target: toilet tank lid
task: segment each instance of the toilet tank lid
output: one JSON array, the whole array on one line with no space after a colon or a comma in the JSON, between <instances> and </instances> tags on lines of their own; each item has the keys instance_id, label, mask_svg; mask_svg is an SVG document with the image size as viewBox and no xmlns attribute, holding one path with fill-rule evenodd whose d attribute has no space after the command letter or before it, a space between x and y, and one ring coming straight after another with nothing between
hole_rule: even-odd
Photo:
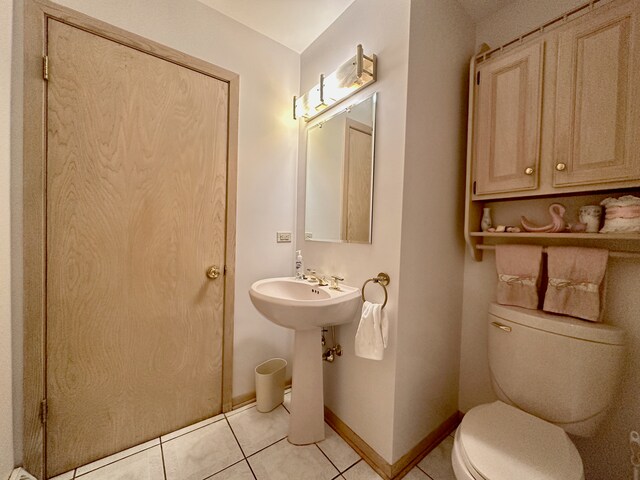
<instances>
[{"instance_id":1,"label":"toilet tank lid","mask_svg":"<svg viewBox=\"0 0 640 480\"><path fill-rule=\"evenodd\" d=\"M614 345L624 345L625 333L621 328L601 323L587 321L572 317L548 313L540 310L532 310L519 307L491 303L489 307L489 313L504 320L556 334L582 340Z\"/></svg>"}]
</instances>

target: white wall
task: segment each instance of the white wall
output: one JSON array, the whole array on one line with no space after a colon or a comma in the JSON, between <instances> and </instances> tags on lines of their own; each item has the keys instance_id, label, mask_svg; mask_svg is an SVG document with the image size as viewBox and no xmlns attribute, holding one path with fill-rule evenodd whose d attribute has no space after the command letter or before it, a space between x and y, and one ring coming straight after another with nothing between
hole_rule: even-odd
<instances>
[{"instance_id":1,"label":"white wall","mask_svg":"<svg viewBox=\"0 0 640 480\"><path fill-rule=\"evenodd\" d=\"M293 271L293 244L276 244L276 231L293 231L295 215L295 183L298 125L291 117L291 98L299 89L299 55L285 47L213 10L194 0L138 0L134 2L126 0L59 0L60 4L240 74L240 89L236 285L233 380L233 396L240 396L254 391L254 366L271 357L279 356L289 359L292 348L292 335L286 330L275 326L259 315L250 302L248 295L249 286L257 279L274 276L291 275ZM20 203L14 206L13 214L21 219ZM13 345L20 352L17 358L22 359L21 339ZM21 285L13 285L17 296L21 295ZM22 413L19 407L15 417L21 422ZM0 268L3 282L8 269ZM0 341L10 338L3 330ZM10 31L2 28L4 49L4 38ZM2 100L9 90L2 88ZM0 395L6 392L0 381ZM0 207L4 209L9 202L2 201ZM11 11L3 6L1 14ZM0 366L10 365L1 359ZM21 406L22 398L15 399ZM21 333L21 324L15 328ZM9 72L3 67L1 74ZM7 411L0 405L1 413ZM6 173L2 170L2 182Z\"/></svg>"},{"instance_id":2,"label":"white wall","mask_svg":"<svg viewBox=\"0 0 640 480\"><path fill-rule=\"evenodd\" d=\"M395 362L397 349L396 326L398 298L404 145L405 127L410 0L397 0L390 9L388 0L356 0L317 40L302 53L300 92L304 92L318 83L320 73L328 74L355 54L356 44L362 43L366 53L375 53L379 57L378 82L358 93L356 98L365 98L375 91L379 92L377 105L372 245L325 243L304 241L305 123L300 121L300 162L298 181L298 197L297 248L302 249L307 268L314 268L323 273L344 275L346 284L361 286L365 280L384 271L390 275L389 302L385 309L390 322L390 344L381 362L354 357L354 338L358 322L338 328L338 337L345 353L332 364L325 364L325 404L344 421L388 462L392 461ZM382 298L377 286L367 287L367 297L377 301Z\"/></svg>"},{"instance_id":3,"label":"white wall","mask_svg":"<svg viewBox=\"0 0 640 480\"><path fill-rule=\"evenodd\" d=\"M402 242L399 285L398 334L394 419L394 441L393 460L396 461L458 410L458 392L464 245L460 228L463 218L468 74L469 62L474 50L474 24L458 3L447 0L412 0L409 57L409 75L402 218Z\"/></svg>"},{"instance_id":4,"label":"white wall","mask_svg":"<svg viewBox=\"0 0 640 480\"><path fill-rule=\"evenodd\" d=\"M10 160L11 150L11 117L11 88L12 28L13 0L0 0L0 479L8 478L14 467L12 385L11 278L11 217L10 204L11 164Z\"/></svg>"},{"instance_id":5,"label":"white wall","mask_svg":"<svg viewBox=\"0 0 640 480\"><path fill-rule=\"evenodd\" d=\"M373 212L373 243L368 245L298 242L305 255L306 265L327 274L342 273L347 283L358 286L381 270L390 274L389 301L385 310L390 322L390 344L382 362L359 359L352 354L357 322L339 329L339 340L346 353L333 364L325 365L325 403L389 463L395 462L457 411L460 324L463 269L463 245L460 232L462 205L468 64L474 45L474 25L457 3L444 0L395 2L392 10L387 2L357 0L327 31L301 55L301 93L315 84L319 73L327 74L352 55L357 42L379 57L378 82L358 95L365 98L373 91L379 92L376 122L375 166ZM298 239L303 232L304 190L304 128L302 124L299 178ZM380 287L369 285L366 298L381 300Z\"/></svg>"},{"instance_id":6,"label":"white wall","mask_svg":"<svg viewBox=\"0 0 640 480\"><path fill-rule=\"evenodd\" d=\"M574 7L587 3L585 0L516 0L479 22L476 27L476 48L486 42L491 48L495 48L535 28L549 20L555 18Z\"/></svg>"},{"instance_id":7,"label":"white wall","mask_svg":"<svg viewBox=\"0 0 640 480\"><path fill-rule=\"evenodd\" d=\"M613 259L609 263L608 276L608 294L605 313L606 322L623 327L627 331L629 348L628 357L623 385L613 410L595 437L590 439L574 439L582 456L586 471L586 478L590 480L600 480L632 478L629 456L628 436L631 429L640 430L640 325L640 297L637 293L640 266L638 262ZM466 411L476 405L496 399L491 389L486 348L487 343L486 320L488 303L495 299L495 257L493 253L485 252L483 262L476 263L467 255L465 260L460 393L460 411ZM544 22L583 2L582 0L541 0L534 2L526 0L518 0L477 25L476 45L485 42L495 47Z\"/></svg>"}]
</instances>

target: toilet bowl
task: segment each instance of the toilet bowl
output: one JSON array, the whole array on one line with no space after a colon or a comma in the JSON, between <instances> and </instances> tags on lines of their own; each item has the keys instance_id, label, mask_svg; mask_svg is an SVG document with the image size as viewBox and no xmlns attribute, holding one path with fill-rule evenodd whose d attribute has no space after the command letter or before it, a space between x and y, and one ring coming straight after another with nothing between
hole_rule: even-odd
<instances>
[{"instance_id":1,"label":"toilet bowl","mask_svg":"<svg viewBox=\"0 0 640 480\"><path fill-rule=\"evenodd\" d=\"M467 412L457 430L452 453L452 464L457 480L584 480L582 459L566 432L579 436L592 436L604 417L620 382L624 358L624 331L614 326L515 307L491 304L489 308L488 337L489 362L492 385L499 401L476 406Z\"/></svg>"}]
</instances>

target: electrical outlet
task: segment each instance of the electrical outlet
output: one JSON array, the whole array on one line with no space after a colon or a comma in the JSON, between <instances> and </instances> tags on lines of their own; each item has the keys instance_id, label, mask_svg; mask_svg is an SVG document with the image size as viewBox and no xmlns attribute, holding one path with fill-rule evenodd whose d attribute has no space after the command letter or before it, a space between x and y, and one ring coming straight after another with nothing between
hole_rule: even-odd
<instances>
[{"instance_id":1,"label":"electrical outlet","mask_svg":"<svg viewBox=\"0 0 640 480\"><path fill-rule=\"evenodd\" d=\"M277 232L277 243L291 243L292 239L292 233L290 232Z\"/></svg>"},{"instance_id":2,"label":"electrical outlet","mask_svg":"<svg viewBox=\"0 0 640 480\"><path fill-rule=\"evenodd\" d=\"M311 232L305 232L305 240L308 240L313 238L313 233Z\"/></svg>"}]
</instances>

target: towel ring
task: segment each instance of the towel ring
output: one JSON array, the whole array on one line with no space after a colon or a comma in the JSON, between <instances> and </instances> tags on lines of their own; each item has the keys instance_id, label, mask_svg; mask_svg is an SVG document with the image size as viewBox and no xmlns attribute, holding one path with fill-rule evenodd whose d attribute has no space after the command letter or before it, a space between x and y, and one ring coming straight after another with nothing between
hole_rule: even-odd
<instances>
[{"instance_id":1,"label":"towel ring","mask_svg":"<svg viewBox=\"0 0 640 480\"><path fill-rule=\"evenodd\" d=\"M365 288L368 283L372 282L378 284L383 287L384 293L384 301L381 308L382 310L386 306L388 298L388 293L386 287L389 283L390 279L389 275L381 271L376 277L366 280L363 285L362 290L362 302L366 301L365 296Z\"/></svg>"}]
</instances>

